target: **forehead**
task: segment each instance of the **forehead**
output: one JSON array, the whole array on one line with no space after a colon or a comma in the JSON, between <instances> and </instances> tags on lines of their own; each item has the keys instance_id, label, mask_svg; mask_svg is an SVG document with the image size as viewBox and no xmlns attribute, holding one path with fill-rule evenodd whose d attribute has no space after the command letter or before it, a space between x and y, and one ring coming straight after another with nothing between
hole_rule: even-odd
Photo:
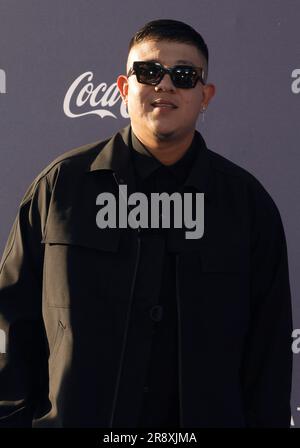
<instances>
[{"instance_id":1,"label":"forehead","mask_svg":"<svg viewBox=\"0 0 300 448\"><path fill-rule=\"evenodd\" d=\"M127 70L131 67L134 61L156 60L166 66L172 66L176 64L182 64L199 66L203 66L204 59L197 48L193 45L179 42L146 40L134 46L129 53L127 65Z\"/></svg>"}]
</instances>

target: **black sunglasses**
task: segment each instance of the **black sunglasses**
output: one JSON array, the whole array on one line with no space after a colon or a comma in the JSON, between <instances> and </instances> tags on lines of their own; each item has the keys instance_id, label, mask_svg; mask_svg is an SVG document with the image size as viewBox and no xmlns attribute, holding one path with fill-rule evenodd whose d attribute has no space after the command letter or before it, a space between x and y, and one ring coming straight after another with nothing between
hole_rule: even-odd
<instances>
[{"instance_id":1,"label":"black sunglasses","mask_svg":"<svg viewBox=\"0 0 300 448\"><path fill-rule=\"evenodd\" d=\"M169 68L165 68L159 62L143 61L134 61L132 68L128 71L127 77L135 74L139 83L150 85L158 85L166 73L170 74L171 79L175 87L187 89L196 87L198 79L204 86L204 69L200 67L189 66L185 65L179 65Z\"/></svg>"}]
</instances>

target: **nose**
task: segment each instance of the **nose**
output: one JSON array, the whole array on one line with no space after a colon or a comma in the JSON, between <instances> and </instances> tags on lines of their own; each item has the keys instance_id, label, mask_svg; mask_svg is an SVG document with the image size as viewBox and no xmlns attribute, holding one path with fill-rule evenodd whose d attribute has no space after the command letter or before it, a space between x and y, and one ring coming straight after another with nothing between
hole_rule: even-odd
<instances>
[{"instance_id":1,"label":"nose","mask_svg":"<svg viewBox=\"0 0 300 448\"><path fill-rule=\"evenodd\" d=\"M162 90L165 91L175 91L175 87L172 81L169 73L165 73L160 83L155 86L155 90L158 91Z\"/></svg>"}]
</instances>

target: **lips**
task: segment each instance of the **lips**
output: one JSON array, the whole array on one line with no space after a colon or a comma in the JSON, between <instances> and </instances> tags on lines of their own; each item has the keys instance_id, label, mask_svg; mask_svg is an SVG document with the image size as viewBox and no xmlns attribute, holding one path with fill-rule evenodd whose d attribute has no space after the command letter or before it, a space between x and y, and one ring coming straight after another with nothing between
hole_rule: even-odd
<instances>
[{"instance_id":1,"label":"lips","mask_svg":"<svg viewBox=\"0 0 300 448\"><path fill-rule=\"evenodd\" d=\"M167 108L177 108L177 106L173 103L169 101L161 99L158 99L153 102L150 104L154 107Z\"/></svg>"}]
</instances>

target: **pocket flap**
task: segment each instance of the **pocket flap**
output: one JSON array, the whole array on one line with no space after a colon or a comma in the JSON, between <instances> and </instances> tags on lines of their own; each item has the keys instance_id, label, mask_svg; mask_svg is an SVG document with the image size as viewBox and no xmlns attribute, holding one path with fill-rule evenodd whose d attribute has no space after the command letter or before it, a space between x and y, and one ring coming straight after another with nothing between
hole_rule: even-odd
<instances>
[{"instance_id":1,"label":"pocket flap","mask_svg":"<svg viewBox=\"0 0 300 448\"><path fill-rule=\"evenodd\" d=\"M104 251L113 252L118 252L121 230L117 228L113 228L99 229L96 225L84 226L84 219L81 223L75 222L57 222L47 223L47 226L45 234L42 240L42 243L47 244L56 244L77 246Z\"/></svg>"}]
</instances>

